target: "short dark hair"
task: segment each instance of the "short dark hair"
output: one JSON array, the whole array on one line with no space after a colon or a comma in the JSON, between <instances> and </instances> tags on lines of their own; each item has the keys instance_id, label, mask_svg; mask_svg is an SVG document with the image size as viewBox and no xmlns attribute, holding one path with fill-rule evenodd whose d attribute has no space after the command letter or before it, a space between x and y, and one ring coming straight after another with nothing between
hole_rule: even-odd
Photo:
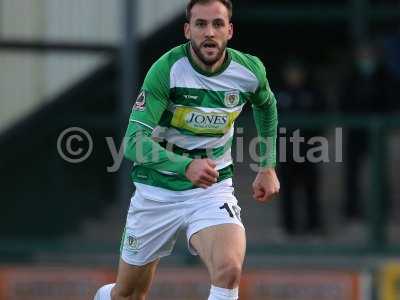
<instances>
[{"instance_id":1,"label":"short dark hair","mask_svg":"<svg viewBox=\"0 0 400 300\"><path fill-rule=\"evenodd\" d=\"M187 5L186 10L186 18L188 22L190 21L191 17L191 11L193 7L197 4L206 4L214 2L218 2L222 3L227 9L228 11L229 21L232 17L233 11L233 6L231 0L190 0Z\"/></svg>"}]
</instances>

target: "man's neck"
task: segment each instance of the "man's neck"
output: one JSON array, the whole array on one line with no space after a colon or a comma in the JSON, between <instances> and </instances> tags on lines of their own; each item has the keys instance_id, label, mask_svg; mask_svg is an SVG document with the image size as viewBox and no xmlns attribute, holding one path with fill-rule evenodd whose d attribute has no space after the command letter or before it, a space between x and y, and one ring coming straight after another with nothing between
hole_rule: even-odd
<instances>
[{"instance_id":1,"label":"man's neck","mask_svg":"<svg viewBox=\"0 0 400 300\"><path fill-rule=\"evenodd\" d=\"M220 68L223 64L226 58L226 49L220 59L215 63L212 65L207 65L202 62L193 49L191 45L190 44L190 49L191 55L193 59L197 66L201 68L204 71L208 73L213 73L220 69Z\"/></svg>"}]
</instances>

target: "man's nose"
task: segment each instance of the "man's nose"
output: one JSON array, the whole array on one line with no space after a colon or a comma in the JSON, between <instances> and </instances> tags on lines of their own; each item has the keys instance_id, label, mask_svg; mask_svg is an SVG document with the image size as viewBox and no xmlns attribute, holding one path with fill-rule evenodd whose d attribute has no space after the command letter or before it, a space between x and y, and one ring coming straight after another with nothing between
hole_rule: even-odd
<instances>
[{"instance_id":1,"label":"man's nose","mask_svg":"<svg viewBox=\"0 0 400 300\"><path fill-rule=\"evenodd\" d=\"M214 35L214 29L212 25L208 25L206 28L206 32L205 33L207 37L213 37Z\"/></svg>"}]
</instances>

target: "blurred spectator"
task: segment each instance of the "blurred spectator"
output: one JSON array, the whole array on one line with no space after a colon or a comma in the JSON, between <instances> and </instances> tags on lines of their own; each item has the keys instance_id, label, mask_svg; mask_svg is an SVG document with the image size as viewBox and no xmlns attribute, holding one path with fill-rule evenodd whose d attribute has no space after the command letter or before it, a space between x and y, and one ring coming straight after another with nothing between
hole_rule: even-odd
<instances>
[{"instance_id":1,"label":"blurred spectator","mask_svg":"<svg viewBox=\"0 0 400 300\"><path fill-rule=\"evenodd\" d=\"M354 55L354 63L351 67L348 73L349 77L345 80L344 87L340 100L340 108L343 113L353 114L382 114L390 112L394 109L396 100L395 93L395 82L393 77L380 59L376 47L370 43L361 43L356 47ZM349 220L356 220L361 218L363 214L360 196L362 195L360 187L361 168L368 152L368 129L352 129L348 131L347 138L345 142L345 150L346 156L345 163L345 180L346 185L344 209L345 217Z\"/></svg>"},{"instance_id":2,"label":"blurred spectator","mask_svg":"<svg viewBox=\"0 0 400 300\"><path fill-rule=\"evenodd\" d=\"M293 144L289 142L289 138L297 128L286 128L286 162L280 162L279 166L281 185L281 220L285 229L288 234L309 233L317 233L322 230L321 215L321 210L318 198L318 190L320 186L318 172L318 167L315 163L295 161ZM284 66L282 74L283 82L278 97L278 108L281 113L300 113L311 114L323 111L324 105L320 95L310 84L309 78L305 66L301 63L297 61L291 61ZM300 136L304 138L306 142L312 137L321 134L315 130L308 129L304 130L300 130ZM306 143L300 143L300 156L305 157L308 150L311 146ZM299 191L303 192L305 204L301 206L306 209L300 210L298 204L301 200L298 195Z\"/></svg>"}]
</instances>

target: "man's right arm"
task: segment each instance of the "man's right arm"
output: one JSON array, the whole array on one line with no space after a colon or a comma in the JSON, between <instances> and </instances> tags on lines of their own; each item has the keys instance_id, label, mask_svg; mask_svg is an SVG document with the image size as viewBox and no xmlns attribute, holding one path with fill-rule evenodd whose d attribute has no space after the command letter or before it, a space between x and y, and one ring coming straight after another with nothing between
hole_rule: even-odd
<instances>
[{"instance_id":1,"label":"man's right arm","mask_svg":"<svg viewBox=\"0 0 400 300\"><path fill-rule=\"evenodd\" d=\"M152 133L152 129L131 119L127 131L125 138L125 156L137 164L160 171L172 172L188 179L196 186L203 188L207 188L216 182L219 175L215 168L216 166L214 162L209 159L195 159L193 160L187 157L179 155L169 151L162 147L151 138Z\"/></svg>"},{"instance_id":2,"label":"man's right arm","mask_svg":"<svg viewBox=\"0 0 400 300\"><path fill-rule=\"evenodd\" d=\"M207 159L194 159L176 154L162 147L152 139L152 134L154 129L159 123L162 115L167 108L169 103L169 69L164 57L154 64L147 74L140 94L133 108L130 118L124 141L124 151L125 157L133 161L137 164L159 171L170 172L188 178L194 185L205 188L211 185L217 181L218 173L215 169L215 163Z\"/></svg>"},{"instance_id":3,"label":"man's right arm","mask_svg":"<svg viewBox=\"0 0 400 300\"><path fill-rule=\"evenodd\" d=\"M152 133L154 129L159 123L162 115L167 108L169 103L169 94L170 92L168 54L162 57L151 67L146 76L140 93L133 107L124 141L124 151L125 157L140 165L159 171L163 171L170 172L185 176L185 172L192 159L172 153L161 146L152 139Z\"/></svg>"}]
</instances>

